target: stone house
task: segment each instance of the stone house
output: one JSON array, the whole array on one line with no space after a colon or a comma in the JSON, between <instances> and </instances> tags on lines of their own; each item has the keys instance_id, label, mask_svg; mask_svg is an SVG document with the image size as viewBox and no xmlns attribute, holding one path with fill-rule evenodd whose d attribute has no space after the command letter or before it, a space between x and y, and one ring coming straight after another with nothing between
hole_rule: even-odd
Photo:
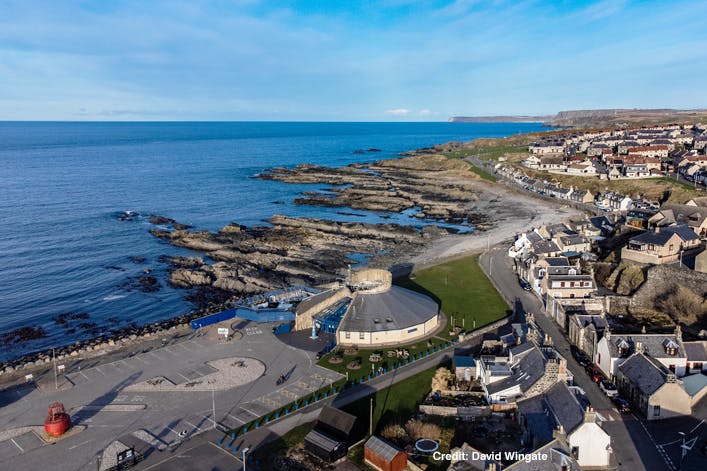
<instances>
[{"instance_id":1,"label":"stone house","mask_svg":"<svg viewBox=\"0 0 707 471\"><path fill-rule=\"evenodd\" d=\"M615 381L622 396L632 404L635 411L648 420L656 420L687 415L691 414L692 399L685 390L681 381L660 362L654 358L639 351L634 353L618 366Z\"/></svg>"},{"instance_id":2,"label":"stone house","mask_svg":"<svg viewBox=\"0 0 707 471\"><path fill-rule=\"evenodd\" d=\"M615 377L619 366L636 351L649 356L660 363L671 372L675 373L678 378L686 374L687 359L679 325L673 334L613 334L607 326L602 338L598 341L594 361L606 376L611 379Z\"/></svg>"},{"instance_id":3,"label":"stone house","mask_svg":"<svg viewBox=\"0 0 707 471\"><path fill-rule=\"evenodd\" d=\"M662 157L667 158L670 148L666 145L649 145L648 146L630 147L627 151L629 155L631 154L644 156L647 157Z\"/></svg>"},{"instance_id":4,"label":"stone house","mask_svg":"<svg viewBox=\"0 0 707 471\"><path fill-rule=\"evenodd\" d=\"M585 236L578 234L572 234L568 235L562 235L556 236L553 240L563 252L575 252L579 253L591 251L591 245L589 241Z\"/></svg>"},{"instance_id":5,"label":"stone house","mask_svg":"<svg viewBox=\"0 0 707 471\"><path fill-rule=\"evenodd\" d=\"M560 141L543 141L539 142L535 142L529 145L528 149L529 153L534 154L542 155L551 154L562 154L564 151L564 142Z\"/></svg>"},{"instance_id":6,"label":"stone house","mask_svg":"<svg viewBox=\"0 0 707 471\"><path fill-rule=\"evenodd\" d=\"M523 433L521 440L525 445L534 448L549 442L554 438L557 430L565 435L572 456L583 469L606 469L610 465L611 457L611 438L597 423L596 414L591 407L585 410L565 384L557 383L544 393L522 401L518 403L518 421Z\"/></svg>"},{"instance_id":7,"label":"stone house","mask_svg":"<svg viewBox=\"0 0 707 471\"><path fill-rule=\"evenodd\" d=\"M507 357L481 357L477 363L477 375L489 404L507 404L515 402L520 397L526 398L544 392L557 382L566 382L568 378L566 360L562 357L551 347L540 347L532 342L527 342L510 349Z\"/></svg>"},{"instance_id":8,"label":"stone house","mask_svg":"<svg viewBox=\"0 0 707 471\"><path fill-rule=\"evenodd\" d=\"M698 247L700 243L700 239L689 226L679 225L664 227L657 226L654 231L646 231L630 239L627 244L621 251L621 260L629 260L641 263L654 264L662 264L675 262L680 258L681 252Z\"/></svg>"},{"instance_id":9,"label":"stone house","mask_svg":"<svg viewBox=\"0 0 707 471\"><path fill-rule=\"evenodd\" d=\"M677 224L685 224L693 230L696 234L702 238L707 238L707 207L703 207L689 204L664 204L656 214L651 217L648 221L651 226L658 226L662 227Z\"/></svg>"},{"instance_id":10,"label":"stone house","mask_svg":"<svg viewBox=\"0 0 707 471\"><path fill-rule=\"evenodd\" d=\"M569 317L568 328L568 334L570 343L586 354L590 358L596 358L597 345L608 325L606 318L604 314L576 314Z\"/></svg>"},{"instance_id":11,"label":"stone house","mask_svg":"<svg viewBox=\"0 0 707 471\"><path fill-rule=\"evenodd\" d=\"M573 191L570 195L570 200L574 202L588 204L594 202L594 196L591 191L585 190L573 189Z\"/></svg>"}]
</instances>

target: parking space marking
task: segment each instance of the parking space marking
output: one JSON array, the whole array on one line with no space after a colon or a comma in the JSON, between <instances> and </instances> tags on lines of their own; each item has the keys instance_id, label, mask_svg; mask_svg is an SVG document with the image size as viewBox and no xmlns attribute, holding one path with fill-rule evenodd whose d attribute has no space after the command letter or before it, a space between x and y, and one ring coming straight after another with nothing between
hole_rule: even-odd
<instances>
[{"instance_id":1,"label":"parking space marking","mask_svg":"<svg viewBox=\"0 0 707 471\"><path fill-rule=\"evenodd\" d=\"M246 422L239 418L229 413L227 416L243 424L246 423Z\"/></svg>"},{"instance_id":2,"label":"parking space marking","mask_svg":"<svg viewBox=\"0 0 707 471\"><path fill-rule=\"evenodd\" d=\"M200 431L202 429L196 425L195 425L191 423L185 419L182 420L187 424L191 426L195 429Z\"/></svg>"},{"instance_id":3,"label":"parking space marking","mask_svg":"<svg viewBox=\"0 0 707 471\"><path fill-rule=\"evenodd\" d=\"M90 378L87 376L86 375L83 371L79 370L78 369L78 374L79 374L85 378L85 379L90 381Z\"/></svg>"},{"instance_id":4,"label":"parking space marking","mask_svg":"<svg viewBox=\"0 0 707 471\"><path fill-rule=\"evenodd\" d=\"M192 380L188 377L178 372L175 374L177 374L183 378L187 381L191 381Z\"/></svg>"},{"instance_id":5,"label":"parking space marking","mask_svg":"<svg viewBox=\"0 0 707 471\"><path fill-rule=\"evenodd\" d=\"M246 408L242 405L238 406L243 410L251 414L252 415L257 418L260 417L261 414L256 413Z\"/></svg>"},{"instance_id":6,"label":"parking space marking","mask_svg":"<svg viewBox=\"0 0 707 471\"><path fill-rule=\"evenodd\" d=\"M146 353L149 354L150 354L156 358L161 361L165 361L165 359L160 357L161 356L156 355L153 351L150 351Z\"/></svg>"},{"instance_id":7,"label":"parking space marking","mask_svg":"<svg viewBox=\"0 0 707 471\"><path fill-rule=\"evenodd\" d=\"M12 443L22 452L20 453L24 453L24 449L13 439L15 438L11 438Z\"/></svg>"},{"instance_id":8,"label":"parking space marking","mask_svg":"<svg viewBox=\"0 0 707 471\"><path fill-rule=\"evenodd\" d=\"M97 366L95 366L94 369L98 371L98 372L104 376L106 376L106 374Z\"/></svg>"},{"instance_id":9,"label":"parking space marking","mask_svg":"<svg viewBox=\"0 0 707 471\"><path fill-rule=\"evenodd\" d=\"M135 356L134 358L139 361L147 365L151 364L138 356Z\"/></svg>"}]
</instances>

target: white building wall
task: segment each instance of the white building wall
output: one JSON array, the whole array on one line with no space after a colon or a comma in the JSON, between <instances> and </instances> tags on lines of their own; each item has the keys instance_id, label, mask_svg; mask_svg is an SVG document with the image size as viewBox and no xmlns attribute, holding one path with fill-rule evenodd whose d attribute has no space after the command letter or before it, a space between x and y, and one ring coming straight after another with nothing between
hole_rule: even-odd
<instances>
[{"instance_id":1,"label":"white building wall","mask_svg":"<svg viewBox=\"0 0 707 471\"><path fill-rule=\"evenodd\" d=\"M577 463L584 469L586 467L605 467L609 465L610 455L610 444L611 440L609 436L597 423L585 422L568 435L568 442L571 448L578 447Z\"/></svg>"}]
</instances>

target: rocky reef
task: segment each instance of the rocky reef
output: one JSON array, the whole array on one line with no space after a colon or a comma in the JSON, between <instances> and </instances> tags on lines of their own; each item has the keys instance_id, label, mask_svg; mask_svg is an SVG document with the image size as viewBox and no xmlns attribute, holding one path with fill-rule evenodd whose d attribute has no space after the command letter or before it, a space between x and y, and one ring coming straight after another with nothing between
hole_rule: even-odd
<instances>
[{"instance_id":1,"label":"rocky reef","mask_svg":"<svg viewBox=\"0 0 707 471\"><path fill-rule=\"evenodd\" d=\"M475 224L486 217L474 209L478 197L478 180L465 161L449 159L443 155L436 153L437 149L424 149L401 159L392 159L366 164L356 164L339 168L334 168L303 164L292 169L276 168L258 175L258 178L293 183L314 183L332 185L324 191L307 192L295 200L296 204L336 207L347 207L359 210L399 212L413 209L416 217L433 219L455 224Z\"/></svg>"}]
</instances>

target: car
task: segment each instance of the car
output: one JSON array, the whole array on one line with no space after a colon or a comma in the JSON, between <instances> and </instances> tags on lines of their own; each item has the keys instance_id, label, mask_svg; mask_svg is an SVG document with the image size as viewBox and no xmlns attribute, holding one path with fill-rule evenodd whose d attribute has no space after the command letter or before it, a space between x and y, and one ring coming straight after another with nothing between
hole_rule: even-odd
<instances>
[{"instance_id":1,"label":"car","mask_svg":"<svg viewBox=\"0 0 707 471\"><path fill-rule=\"evenodd\" d=\"M609 381L607 380L601 380L599 383L600 388L608 397L612 398L616 396L618 396L618 391L615 385Z\"/></svg>"},{"instance_id":2,"label":"car","mask_svg":"<svg viewBox=\"0 0 707 471\"><path fill-rule=\"evenodd\" d=\"M599 368L594 365L589 364L586 368L586 371L590 378L596 383L597 383L605 379L604 375L603 374Z\"/></svg>"},{"instance_id":3,"label":"car","mask_svg":"<svg viewBox=\"0 0 707 471\"><path fill-rule=\"evenodd\" d=\"M591 362L588 357L575 346L571 346L572 355L580 366L587 368L590 364L591 366Z\"/></svg>"},{"instance_id":4,"label":"car","mask_svg":"<svg viewBox=\"0 0 707 471\"><path fill-rule=\"evenodd\" d=\"M528 291L532 290L531 289L531 285L525 280L521 278L519 278L519 284L523 290Z\"/></svg>"},{"instance_id":5,"label":"car","mask_svg":"<svg viewBox=\"0 0 707 471\"><path fill-rule=\"evenodd\" d=\"M617 395L612 398L613 403L615 404L618 411L623 414L627 414L631 413L629 402L622 398Z\"/></svg>"}]
</instances>

